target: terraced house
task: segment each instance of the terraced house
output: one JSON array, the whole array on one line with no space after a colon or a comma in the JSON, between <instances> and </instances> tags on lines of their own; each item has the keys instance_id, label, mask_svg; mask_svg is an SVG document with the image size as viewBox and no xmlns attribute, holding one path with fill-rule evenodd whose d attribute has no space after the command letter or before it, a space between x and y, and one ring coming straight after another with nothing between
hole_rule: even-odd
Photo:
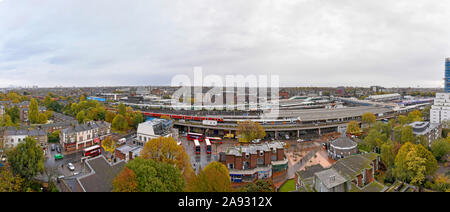
<instances>
[{"instance_id":1,"label":"terraced house","mask_svg":"<svg viewBox=\"0 0 450 212\"><path fill-rule=\"evenodd\" d=\"M286 179L288 165L288 161L285 155L285 143L276 141L275 142L229 148L226 152L220 153L220 161L228 168L233 187L238 187L255 181L259 179L272 179L275 184Z\"/></svg>"},{"instance_id":2,"label":"terraced house","mask_svg":"<svg viewBox=\"0 0 450 212\"><path fill-rule=\"evenodd\" d=\"M74 126L71 126L60 131L60 142L65 151L73 151L78 150L97 144L101 144L100 142L107 136L111 135L111 129L110 131L111 126L109 123L102 121L93 121L83 124L78 124Z\"/></svg>"},{"instance_id":3,"label":"terraced house","mask_svg":"<svg viewBox=\"0 0 450 212\"><path fill-rule=\"evenodd\" d=\"M307 192L380 192L386 190L387 187L375 180L375 173L379 168L380 155L374 153L365 153L367 154L353 155L339 160L326 170L319 165L306 168L307 169L296 173L296 186L298 191Z\"/></svg>"},{"instance_id":4,"label":"terraced house","mask_svg":"<svg viewBox=\"0 0 450 212\"><path fill-rule=\"evenodd\" d=\"M44 130L38 129L17 129L13 127L8 127L3 130L3 147L6 149L14 148L15 147L20 143L25 141L25 138L30 137L36 140L37 144L41 147L44 148L47 142L47 134Z\"/></svg>"}]
</instances>

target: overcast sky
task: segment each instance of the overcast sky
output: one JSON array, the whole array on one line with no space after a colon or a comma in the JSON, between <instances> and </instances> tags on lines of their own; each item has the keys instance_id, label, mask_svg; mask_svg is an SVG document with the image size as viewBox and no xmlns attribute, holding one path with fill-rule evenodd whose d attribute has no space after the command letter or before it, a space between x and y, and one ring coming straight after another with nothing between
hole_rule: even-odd
<instances>
[{"instance_id":1,"label":"overcast sky","mask_svg":"<svg viewBox=\"0 0 450 212\"><path fill-rule=\"evenodd\" d=\"M176 74L193 75L193 66L202 66L204 74L279 74L281 86L362 86L379 85L387 87L443 87L444 59L450 56L450 1L408 0L235 0L30 0L0 0L0 87L14 86L67 86L168 85Z\"/></svg>"}]
</instances>

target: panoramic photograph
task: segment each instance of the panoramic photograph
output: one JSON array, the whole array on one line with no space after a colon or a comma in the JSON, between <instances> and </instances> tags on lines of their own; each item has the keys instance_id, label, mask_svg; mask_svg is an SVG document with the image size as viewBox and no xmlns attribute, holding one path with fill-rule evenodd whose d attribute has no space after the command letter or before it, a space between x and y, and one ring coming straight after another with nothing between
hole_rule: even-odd
<instances>
[{"instance_id":1,"label":"panoramic photograph","mask_svg":"<svg viewBox=\"0 0 450 212\"><path fill-rule=\"evenodd\" d=\"M450 192L450 12L450 1L402 0L391 1L347 0L176 0L0 0L0 192L78 192L157 192L169 199L168 207L197 207L206 209L222 207L265 207L278 208L288 196L296 197L312 192L417 192Z\"/></svg>"}]
</instances>

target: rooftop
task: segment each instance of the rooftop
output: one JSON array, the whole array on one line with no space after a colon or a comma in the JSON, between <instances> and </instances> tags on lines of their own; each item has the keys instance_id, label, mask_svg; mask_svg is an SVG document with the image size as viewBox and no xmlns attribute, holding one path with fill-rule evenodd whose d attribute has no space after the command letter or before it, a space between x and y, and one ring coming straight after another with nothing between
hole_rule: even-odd
<instances>
[{"instance_id":1,"label":"rooftop","mask_svg":"<svg viewBox=\"0 0 450 212\"><path fill-rule=\"evenodd\" d=\"M125 161L121 161L115 164L110 164L103 155L93 158L86 161L87 166L90 168L91 172L90 174L81 177L77 179L79 185L83 188L85 192L109 192L113 190L112 182L116 176L120 173L125 165Z\"/></svg>"},{"instance_id":2,"label":"rooftop","mask_svg":"<svg viewBox=\"0 0 450 212\"><path fill-rule=\"evenodd\" d=\"M347 137L340 137L330 143L332 146L339 149L339 148L343 149L356 148L358 144L351 139Z\"/></svg>"},{"instance_id":3,"label":"rooftop","mask_svg":"<svg viewBox=\"0 0 450 212\"><path fill-rule=\"evenodd\" d=\"M278 141L274 141L269 143L255 144L251 144L247 146L243 146L231 147L227 149L226 154L229 155L242 156L242 153L253 154L257 154L258 151L265 151L263 152L271 151L271 149L284 149L285 147L285 143L283 142Z\"/></svg>"}]
</instances>

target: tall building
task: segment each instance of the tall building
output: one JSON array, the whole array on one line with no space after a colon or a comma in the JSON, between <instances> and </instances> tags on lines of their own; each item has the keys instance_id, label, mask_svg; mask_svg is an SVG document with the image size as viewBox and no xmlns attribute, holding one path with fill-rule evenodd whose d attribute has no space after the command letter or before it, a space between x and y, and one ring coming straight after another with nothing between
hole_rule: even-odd
<instances>
[{"instance_id":1,"label":"tall building","mask_svg":"<svg viewBox=\"0 0 450 212\"><path fill-rule=\"evenodd\" d=\"M430 122L434 124L438 123L439 124L446 120L450 120L450 58L446 58L445 65L445 88L444 93L437 93L434 101L434 105L432 107L430 111Z\"/></svg>"},{"instance_id":2,"label":"tall building","mask_svg":"<svg viewBox=\"0 0 450 212\"><path fill-rule=\"evenodd\" d=\"M445 67L445 92L448 93L450 92L450 58L446 58Z\"/></svg>"}]
</instances>

